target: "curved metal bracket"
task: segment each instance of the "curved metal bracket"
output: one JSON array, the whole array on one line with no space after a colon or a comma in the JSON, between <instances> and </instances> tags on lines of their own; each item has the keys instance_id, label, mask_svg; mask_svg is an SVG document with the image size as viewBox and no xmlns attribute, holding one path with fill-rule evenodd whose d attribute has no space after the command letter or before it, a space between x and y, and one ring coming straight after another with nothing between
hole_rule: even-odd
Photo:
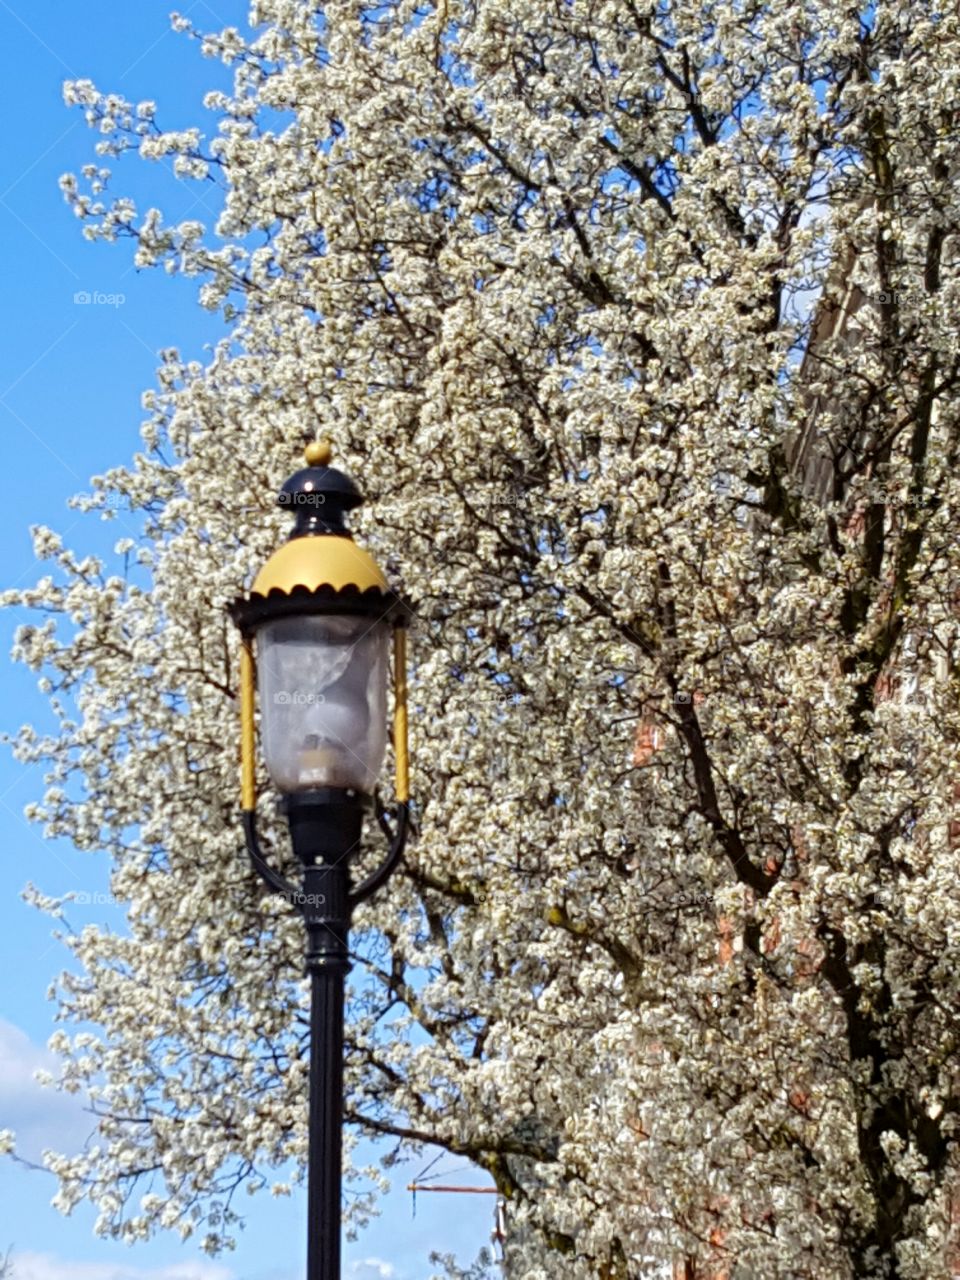
<instances>
[{"instance_id":1,"label":"curved metal bracket","mask_svg":"<svg viewBox=\"0 0 960 1280\"><path fill-rule=\"evenodd\" d=\"M262 879L276 892L286 897L288 901L294 903L298 902L298 890L270 866L264 857L260 847L256 826L256 814L254 810L243 810L242 815L248 855L253 866Z\"/></svg>"},{"instance_id":2,"label":"curved metal bracket","mask_svg":"<svg viewBox=\"0 0 960 1280\"><path fill-rule=\"evenodd\" d=\"M351 892L348 899L351 910L375 893L386 881L395 869L404 851L409 829L409 803L399 801L396 808L396 827L392 829L382 806L377 805L377 821L390 842L389 851L382 864ZM251 862L261 879L277 893L285 897L289 903L297 905L303 896L299 890L271 867L263 856L256 828L256 815L254 810L244 810L242 814L247 850Z\"/></svg>"},{"instance_id":3,"label":"curved metal bracket","mask_svg":"<svg viewBox=\"0 0 960 1280\"><path fill-rule=\"evenodd\" d=\"M366 900L383 885L395 869L404 851L409 827L409 804L405 801L399 801L396 808L396 829L391 829L386 817L385 811L378 803L377 814L378 822L390 841L389 851L383 863L351 892L349 899L351 909Z\"/></svg>"}]
</instances>

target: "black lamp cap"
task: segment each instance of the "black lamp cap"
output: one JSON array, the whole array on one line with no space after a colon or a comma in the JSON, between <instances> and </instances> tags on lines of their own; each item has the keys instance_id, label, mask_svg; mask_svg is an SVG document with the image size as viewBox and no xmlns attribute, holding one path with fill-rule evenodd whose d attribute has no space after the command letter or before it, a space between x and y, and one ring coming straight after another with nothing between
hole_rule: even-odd
<instances>
[{"instance_id":1,"label":"black lamp cap","mask_svg":"<svg viewBox=\"0 0 960 1280\"><path fill-rule=\"evenodd\" d=\"M345 520L346 513L363 503L363 496L352 479L340 470L326 465L313 465L300 469L285 482L278 496L278 504L293 513L297 521L290 538L314 534L350 535Z\"/></svg>"}]
</instances>

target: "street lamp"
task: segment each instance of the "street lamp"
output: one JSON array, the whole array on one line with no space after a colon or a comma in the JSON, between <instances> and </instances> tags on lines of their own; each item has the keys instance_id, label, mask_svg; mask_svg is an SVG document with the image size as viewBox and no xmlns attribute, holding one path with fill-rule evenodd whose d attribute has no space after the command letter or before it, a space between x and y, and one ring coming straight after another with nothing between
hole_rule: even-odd
<instances>
[{"instance_id":1,"label":"street lamp","mask_svg":"<svg viewBox=\"0 0 960 1280\"><path fill-rule=\"evenodd\" d=\"M228 608L241 633L241 761L243 821L249 858L264 881L299 909L306 927L306 969L311 981L311 1033L309 1103L307 1280L340 1280L344 984L349 965L348 935L352 910L385 882L401 857L407 833L409 809L406 685L406 630L410 609L391 589L371 555L354 543L344 516L364 500L352 479L330 465L330 444L319 441L306 447L306 466L285 482L278 499L297 519L288 540L269 558L256 577L249 595L233 602ZM294 886L270 866L260 848L256 825L255 706L258 686L263 760L289 826L293 850L303 868L302 886ZM393 722L396 804L393 825L377 802L376 817L388 840L388 852L380 867L358 885L351 885L350 862L359 849L365 809L374 807L373 794L386 749L388 666L393 647Z\"/></svg>"}]
</instances>

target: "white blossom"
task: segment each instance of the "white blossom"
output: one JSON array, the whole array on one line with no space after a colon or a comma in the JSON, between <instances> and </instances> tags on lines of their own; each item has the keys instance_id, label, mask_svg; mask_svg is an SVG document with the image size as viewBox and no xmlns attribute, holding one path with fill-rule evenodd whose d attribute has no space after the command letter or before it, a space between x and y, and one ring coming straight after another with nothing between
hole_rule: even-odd
<instances>
[{"instance_id":1,"label":"white blossom","mask_svg":"<svg viewBox=\"0 0 960 1280\"><path fill-rule=\"evenodd\" d=\"M249 31L201 32L178 14L172 24L234 70L233 92L207 95L216 128L163 129L160 110L71 80L63 93L100 135L100 156L134 151L201 182L203 222L135 208L98 164L60 184L90 238L131 239L135 265L198 277L201 305L222 311L227 330L205 366L169 349L144 402L143 453L96 480L78 504L124 521L115 564L72 553L50 529L34 532L51 576L0 598L41 612L18 632L15 654L50 682L60 733L19 732L20 758L46 763L50 788L30 817L111 863L112 892L128 905L129 935L92 926L67 934L71 963L57 990L63 1019L100 1030L60 1040L61 1088L93 1090L100 1142L79 1155L49 1154L62 1211L92 1200L100 1231L132 1241L162 1227L224 1248L237 1225L232 1190L293 1192L285 1167L305 1163L305 1048L300 922L261 895L243 856L236 797L237 642L223 611L286 531L273 501L305 438L326 433L370 499L356 526L418 609L411 688L419 835L392 884L357 916L347 1071L349 1123L416 1148L434 1142L487 1171L507 1199L508 1275L573 1280L661 1275L675 1264L812 1280L946 1276L959 1097L955 1024L960 1012L958 481L957 14L934 6L810 4L548 5L529 0L381 7L256 0ZM363 1222L381 1185L346 1157L358 1190L349 1220ZM274 857L284 858L284 833L266 796L260 817ZM69 922L70 898L47 885L34 902ZM790 467L815 423L802 475Z\"/></svg>"}]
</instances>

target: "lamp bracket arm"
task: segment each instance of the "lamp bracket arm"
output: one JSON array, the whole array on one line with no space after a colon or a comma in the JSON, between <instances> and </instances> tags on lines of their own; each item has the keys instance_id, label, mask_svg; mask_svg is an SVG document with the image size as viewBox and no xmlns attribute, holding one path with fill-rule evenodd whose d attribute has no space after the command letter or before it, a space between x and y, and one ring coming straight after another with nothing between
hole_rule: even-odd
<instances>
[{"instance_id":1,"label":"lamp bracket arm","mask_svg":"<svg viewBox=\"0 0 960 1280\"><path fill-rule=\"evenodd\" d=\"M409 826L409 802L399 801L396 808L396 828L391 831L383 810L378 804L378 822L387 835L390 842L389 852L381 865L358 885L349 898L351 909L368 899L386 882L397 866L405 848Z\"/></svg>"},{"instance_id":2,"label":"lamp bracket arm","mask_svg":"<svg viewBox=\"0 0 960 1280\"><path fill-rule=\"evenodd\" d=\"M251 863L260 876L274 891L283 896L290 902L297 902L297 889L271 867L264 857L259 842L256 826L256 815L254 810L243 810L243 823L247 850Z\"/></svg>"}]
</instances>

